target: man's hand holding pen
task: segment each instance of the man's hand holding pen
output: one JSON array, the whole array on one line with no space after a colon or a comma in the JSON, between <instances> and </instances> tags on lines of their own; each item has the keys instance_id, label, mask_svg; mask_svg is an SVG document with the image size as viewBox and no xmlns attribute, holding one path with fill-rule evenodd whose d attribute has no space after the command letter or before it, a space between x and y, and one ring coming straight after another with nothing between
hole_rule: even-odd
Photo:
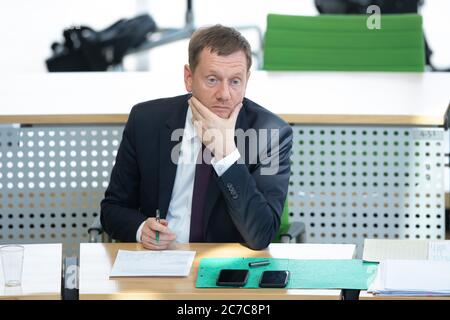
<instances>
[{"instance_id":1,"label":"man's hand holding pen","mask_svg":"<svg viewBox=\"0 0 450 320\"><path fill-rule=\"evenodd\" d=\"M168 248L172 242L176 239L176 235L168 227L168 222L164 219L160 219L158 223L157 218L148 218L145 223L142 229L141 240L144 248L152 250L164 250ZM157 237L157 232L159 232L159 237Z\"/></svg>"}]
</instances>

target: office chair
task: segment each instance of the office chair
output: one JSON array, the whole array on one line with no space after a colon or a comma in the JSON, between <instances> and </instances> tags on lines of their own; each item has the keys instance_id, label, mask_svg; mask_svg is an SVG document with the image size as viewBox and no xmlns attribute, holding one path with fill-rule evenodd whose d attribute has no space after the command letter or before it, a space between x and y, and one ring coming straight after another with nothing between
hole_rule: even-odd
<instances>
[{"instance_id":1,"label":"office chair","mask_svg":"<svg viewBox=\"0 0 450 320\"><path fill-rule=\"evenodd\" d=\"M146 51L153 48L180 40L189 39L192 35L196 28L194 21L193 6L193 0L187 0L185 19L185 25L182 29L170 28L158 28L153 37L142 44L138 48L133 48L127 51L126 55L133 54ZM255 25L242 25L233 27L240 31L251 30L256 31L260 49L252 50L252 55L257 59L257 69L261 69L262 65L262 53L263 35L261 29Z\"/></svg>"},{"instance_id":2,"label":"office chair","mask_svg":"<svg viewBox=\"0 0 450 320\"><path fill-rule=\"evenodd\" d=\"M101 224L100 215L98 215L95 219L92 224L88 229L89 241L89 243L106 242L112 242L112 239L106 232L105 233Z\"/></svg>"},{"instance_id":3,"label":"office chair","mask_svg":"<svg viewBox=\"0 0 450 320\"><path fill-rule=\"evenodd\" d=\"M367 14L367 8L371 5L376 5L379 7L382 14L417 13L419 12L420 7L424 4L424 0L315 0L314 2L316 7L320 14ZM439 69L432 64L431 59L433 52L428 43L425 35L424 34L425 54L425 64L430 67L431 71L450 71L450 69Z\"/></svg>"},{"instance_id":4,"label":"office chair","mask_svg":"<svg viewBox=\"0 0 450 320\"><path fill-rule=\"evenodd\" d=\"M371 5L376 5L380 8L382 13L390 14L395 13L417 13L420 7L425 2L422 0L314 0L315 6L322 15L323 13L330 14L366 14L367 8Z\"/></svg>"},{"instance_id":5,"label":"office chair","mask_svg":"<svg viewBox=\"0 0 450 320\"><path fill-rule=\"evenodd\" d=\"M126 56L147 51L154 48L184 39L190 39L196 28L194 23L193 6L193 0L187 0L185 19L185 25L181 28L159 28L151 16L146 13L130 19L121 19L104 30L96 31L87 26L77 26L63 30L64 40L61 44L56 42L52 44L52 56L46 60L47 69L52 72L97 71L124 71L123 61ZM254 24L245 26L235 26L239 30L256 30L259 46L258 50L252 50L252 54L257 60L257 68L261 70L262 60L262 49L263 37L260 28Z\"/></svg>"},{"instance_id":6,"label":"office chair","mask_svg":"<svg viewBox=\"0 0 450 320\"><path fill-rule=\"evenodd\" d=\"M138 47L128 50L126 54L133 54L149 50L150 49L177 41L185 39L189 39L193 33L196 29L194 25L193 5L192 0L187 0L187 3L185 15L185 23L184 27L180 29L176 28L157 28L156 36L152 39L148 40Z\"/></svg>"},{"instance_id":7,"label":"office chair","mask_svg":"<svg viewBox=\"0 0 450 320\"><path fill-rule=\"evenodd\" d=\"M400 71L423 72L425 67L425 52L422 25L422 16L415 14L402 14L382 15L382 29L368 29L367 24L368 15L332 15L308 16L297 16L269 14L267 20L267 30L265 36L264 61L264 70L271 70L345 71Z\"/></svg>"},{"instance_id":8,"label":"office chair","mask_svg":"<svg viewBox=\"0 0 450 320\"><path fill-rule=\"evenodd\" d=\"M286 200L283 211L281 219L280 229L275 238L275 242L286 243L294 242L295 243L302 243L306 242L306 231L304 223L295 221L290 223L289 220L289 212L288 201Z\"/></svg>"}]
</instances>

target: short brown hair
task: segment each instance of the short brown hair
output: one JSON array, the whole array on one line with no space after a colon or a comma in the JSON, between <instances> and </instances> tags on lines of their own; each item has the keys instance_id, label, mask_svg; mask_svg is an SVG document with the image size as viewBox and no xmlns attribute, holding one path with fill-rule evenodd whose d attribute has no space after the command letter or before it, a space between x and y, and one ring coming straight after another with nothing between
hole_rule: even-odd
<instances>
[{"instance_id":1,"label":"short brown hair","mask_svg":"<svg viewBox=\"0 0 450 320\"><path fill-rule=\"evenodd\" d=\"M199 56L204 48L209 48L212 53L216 53L221 56L226 56L242 50L247 58L247 70L250 69L252 62L251 48L249 42L235 29L218 24L213 26L200 28L196 31L195 31L190 40L188 52L189 52L189 64L192 71L194 71L199 61Z\"/></svg>"}]
</instances>

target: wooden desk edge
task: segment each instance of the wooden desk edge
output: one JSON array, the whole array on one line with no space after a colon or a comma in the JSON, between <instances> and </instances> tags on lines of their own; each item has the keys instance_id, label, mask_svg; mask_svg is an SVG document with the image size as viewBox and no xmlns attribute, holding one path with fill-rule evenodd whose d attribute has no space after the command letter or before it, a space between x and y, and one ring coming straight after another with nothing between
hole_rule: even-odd
<instances>
[{"instance_id":1,"label":"wooden desk edge","mask_svg":"<svg viewBox=\"0 0 450 320\"><path fill-rule=\"evenodd\" d=\"M338 115L326 114L328 115L313 114L309 115L305 114L277 114L288 123L297 124L311 124L324 125L328 124L343 125L398 125L431 126L440 126L444 125L444 117L428 116L396 115L397 116L385 115ZM94 123L125 124L128 118L128 114L76 114L66 115L62 114L60 115L0 115L0 123L7 124L15 123L26 124L90 124Z\"/></svg>"},{"instance_id":2,"label":"wooden desk edge","mask_svg":"<svg viewBox=\"0 0 450 320\"><path fill-rule=\"evenodd\" d=\"M51 293L47 294L43 293L36 293L34 294L20 295L4 296L0 296L0 300L62 300L61 294L57 294Z\"/></svg>"},{"instance_id":3,"label":"wooden desk edge","mask_svg":"<svg viewBox=\"0 0 450 320\"><path fill-rule=\"evenodd\" d=\"M400 125L404 126L408 125L421 126L440 126L444 125L444 116L440 117L426 116L400 115L358 115L354 114L350 115L340 115L334 114L320 115L310 114L312 115L300 114L277 114L283 119L289 123L296 124L311 124L326 125L324 124L335 125Z\"/></svg>"},{"instance_id":4,"label":"wooden desk edge","mask_svg":"<svg viewBox=\"0 0 450 320\"><path fill-rule=\"evenodd\" d=\"M333 291L337 293L341 290L331 290L329 295L312 294L308 295L282 295L264 294L252 295L245 291L249 289L243 289L243 293L236 294L236 292L228 293L218 292L217 294L205 293L143 293L137 293L105 294L98 294L84 293L80 292L79 297L80 300L253 300L257 301L262 300L340 300L340 294L332 295Z\"/></svg>"},{"instance_id":5,"label":"wooden desk edge","mask_svg":"<svg viewBox=\"0 0 450 320\"><path fill-rule=\"evenodd\" d=\"M359 300L450 300L450 296L382 296L376 295L369 293L366 291L361 291L359 296Z\"/></svg>"},{"instance_id":6,"label":"wooden desk edge","mask_svg":"<svg viewBox=\"0 0 450 320\"><path fill-rule=\"evenodd\" d=\"M17 123L22 124L91 124L108 123L125 124L128 118L128 114L92 114L88 115L84 114L73 114L69 115L65 114L59 115L4 115L0 116L0 123L7 124Z\"/></svg>"}]
</instances>

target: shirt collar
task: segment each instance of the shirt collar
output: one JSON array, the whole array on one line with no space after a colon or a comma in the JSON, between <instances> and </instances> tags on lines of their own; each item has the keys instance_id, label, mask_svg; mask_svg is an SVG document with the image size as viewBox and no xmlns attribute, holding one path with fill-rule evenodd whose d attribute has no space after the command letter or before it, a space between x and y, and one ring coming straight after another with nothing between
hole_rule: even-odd
<instances>
[{"instance_id":1,"label":"shirt collar","mask_svg":"<svg viewBox=\"0 0 450 320\"><path fill-rule=\"evenodd\" d=\"M192 112L189 106L188 107L184 131L184 138L188 140L191 140L197 137L193 123Z\"/></svg>"}]
</instances>

